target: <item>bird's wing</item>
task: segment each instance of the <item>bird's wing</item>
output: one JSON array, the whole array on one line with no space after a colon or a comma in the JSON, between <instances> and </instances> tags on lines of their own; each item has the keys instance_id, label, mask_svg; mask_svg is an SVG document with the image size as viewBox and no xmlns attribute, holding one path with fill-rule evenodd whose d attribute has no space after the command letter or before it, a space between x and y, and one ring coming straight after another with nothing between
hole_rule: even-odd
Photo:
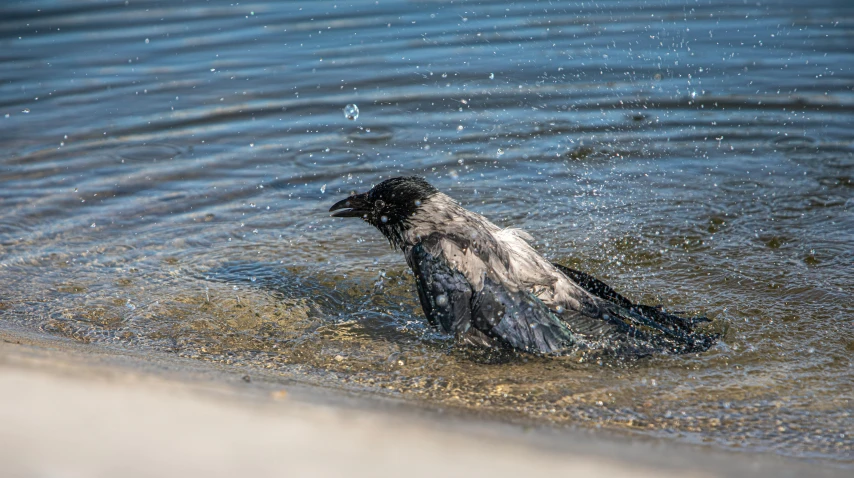
<instances>
[{"instance_id":1,"label":"bird's wing","mask_svg":"<svg viewBox=\"0 0 854 478\"><path fill-rule=\"evenodd\" d=\"M575 343L571 331L535 296L527 290L512 290L484 276L476 287L468 280L458 264L453 264L441 251L452 245L440 243L449 240L438 235L432 235L406 252L407 260L415 275L420 300L425 314L431 322L441 324L444 330L463 338L473 329L501 344L536 353L555 353Z\"/></svg>"},{"instance_id":2,"label":"bird's wing","mask_svg":"<svg viewBox=\"0 0 854 478\"><path fill-rule=\"evenodd\" d=\"M492 336L499 337L517 349L537 353L553 353L561 351L574 344L576 340L568 326L556 317L540 299L530 292L523 290L513 292L501 284L485 277L483 288L472 297L472 315L474 327Z\"/></svg>"},{"instance_id":3,"label":"bird's wing","mask_svg":"<svg viewBox=\"0 0 854 478\"><path fill-rule=\"evenodd\" d=\"M422 244L418 244L406 252L407 260L415 276L418 293L422 308L429 322L434 325L440 325L447 333L467 328L471 322L471 309L470 304L473 291L470 284L462 273L450 267L448 263L440 258L435 257L425 250Z\"/></svg>"}]
</instances>

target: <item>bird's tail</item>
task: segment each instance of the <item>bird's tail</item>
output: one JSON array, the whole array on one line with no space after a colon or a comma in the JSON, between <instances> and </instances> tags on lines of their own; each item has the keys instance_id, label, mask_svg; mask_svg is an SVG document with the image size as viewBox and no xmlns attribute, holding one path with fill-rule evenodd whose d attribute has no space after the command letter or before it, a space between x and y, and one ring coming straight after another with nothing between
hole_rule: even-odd
<instances>
[{"instance_id":1,"label":"bird's tail","mask_svg":"<svg viewBox=\"0 0 854 478\"><path fill-rule=\"evenodd\" d=\"M611 287L588 274L558 264L554 264L559 270L588 292L604 301L609 310L621 324L620 330L633 342L676 353L695 353L707 350L721 337L719 333L703 333L695 330L696 325L710 321L704 317L684 317L665 311L661 306L651 306L634 303L618 293Z\"/></svg>"}]
</instances>

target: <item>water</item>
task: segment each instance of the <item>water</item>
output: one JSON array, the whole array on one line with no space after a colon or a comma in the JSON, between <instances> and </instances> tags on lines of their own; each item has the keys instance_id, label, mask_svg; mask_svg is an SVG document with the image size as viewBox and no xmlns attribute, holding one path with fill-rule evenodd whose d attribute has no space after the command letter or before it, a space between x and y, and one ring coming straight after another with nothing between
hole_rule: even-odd
<instances>
[{"instance_id":1,"label":"water","mask_svg":"<svg viewBox=\"0 0 854 478\"><path fill-rule=\"evenodd\" d=\"M846 0L765 3L656 1L411 3L397 2L190 2L4 2L0 19L0 202L0 323L84 342L269 370L301 379L441 407L470 409L506 419L612 429L751 452L768 452L851 466L854 447L851 291L854 287L854 48L854 5ZM377 231L358 221L328 218L330 204L390 176L417 173L500 225L525 227L549 258L592 272L634 299L707 314L725 334L723 344L700 356L658 357L630 364L565 359L497 358L464 352L424 325L410 274ZM341 113L349 103L362 109L356 122Z\"/></svg>"},{"instance_id":2,"label":"water","mask_svg":"<svg viewBox=\"0 0 854 478\"><path fill-rule=\"evenodd\" d=\"M344 114L347 119L352 120L356 120L359 115L359 110L357 105L353 104L348 104L344 109Z\"/></svg>"}]
</instances>

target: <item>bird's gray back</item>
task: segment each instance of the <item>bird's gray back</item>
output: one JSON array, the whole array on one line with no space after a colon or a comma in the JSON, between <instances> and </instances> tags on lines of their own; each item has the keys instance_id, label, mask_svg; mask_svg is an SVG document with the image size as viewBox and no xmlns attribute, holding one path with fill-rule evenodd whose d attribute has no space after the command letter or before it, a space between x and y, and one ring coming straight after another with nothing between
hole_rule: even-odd
<instances>
[{"instance_id":1,"label":"bird's gray back","mask_svg":"<svg viewBox=\"0 0 854 478\"><path fill-rule=\"evenodd\" d=\"M438 233L438 238L430 243L428 252L437 257L441 256L454 268L463 274L476 291L482 290L486 278L512 291L530 291L551 309L582 311L596 307L594 298L557 269L530 246L531 236L519 229L502 229L479 214L464 209L448 196L439 193L425 200L421 212L410 221L410 227L404 235L406 244L414 245L432 234Z\"/></svg>"}]
</instances>

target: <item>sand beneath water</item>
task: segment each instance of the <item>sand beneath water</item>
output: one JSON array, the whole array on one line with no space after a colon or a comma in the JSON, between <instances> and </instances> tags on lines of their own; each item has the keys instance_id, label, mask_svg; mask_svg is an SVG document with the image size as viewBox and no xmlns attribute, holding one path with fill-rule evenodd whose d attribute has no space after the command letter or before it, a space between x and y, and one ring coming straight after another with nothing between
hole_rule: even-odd
<instances>
[{"instance_id":1,"label":"sand beneath water","mask_svg":"<svg viewBox=\"0 0 854 478\"><path fill-rule=\"evenodd\" d=\"M847 471L772 456L727 453L703 447L584 431L520 426L454 412L428 410L412 404L295 383L253 373L246 381L246 371L227 369L193 361L159 357L37 337L26 332L0 329L0 475L7 477L142 477L393 476L397 477L478 476L502 477L537 476L685 477L692 476L849 476Z\"/></svg>"}]
</instances>

